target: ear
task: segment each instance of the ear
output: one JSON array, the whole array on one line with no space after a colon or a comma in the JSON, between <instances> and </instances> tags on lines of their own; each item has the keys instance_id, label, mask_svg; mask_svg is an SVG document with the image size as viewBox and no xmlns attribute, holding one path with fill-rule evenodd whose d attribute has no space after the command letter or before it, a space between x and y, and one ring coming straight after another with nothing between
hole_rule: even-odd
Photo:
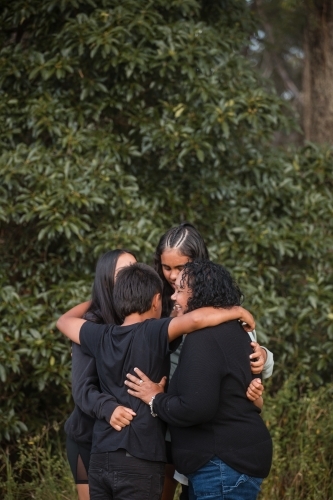
<instances>
[{"instance_id":1,"label":"ear","mask_svg":"<svg viewBox=\"0 0 333 500\"><path fill-rule=\"evenodd\" d=\"M154 295L152 302L152 308L155 312L156 311L159 309L161 301L161 295L162 294L158 293Z\"/></svg>"}]
</instances>

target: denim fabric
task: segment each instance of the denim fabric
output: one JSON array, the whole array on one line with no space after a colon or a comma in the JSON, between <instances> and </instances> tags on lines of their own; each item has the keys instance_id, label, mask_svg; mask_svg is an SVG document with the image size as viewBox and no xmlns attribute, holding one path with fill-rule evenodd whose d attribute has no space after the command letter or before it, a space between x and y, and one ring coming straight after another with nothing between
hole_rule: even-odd
<instances>
[{"instance_id":1,"label":"denim fabric","mask_svg":"<svg viewBox=\"0 0 333 500\"><path fill-rule=\"evenodd\" d=\"M255 500L260 490L260 487L263 479L248 476L238 472L230 467L217 457L214 457L206 464L194 473L188 475L190 489L189 496L190 500Z\"/></svg>"},{"instance_id":2,"label":"denim fabric","mask_svg":"<svg viewBox=\"0 0 333 500\"><path fill-rule=\"evenodd\" d=\"M160 500L163 488L165 464L162 462L155 462L139 459L130 455L124 450L117 450L119 451L94 454L91 455L89 471L89 478L90 500Z\"/></svg>"}]
</instances>

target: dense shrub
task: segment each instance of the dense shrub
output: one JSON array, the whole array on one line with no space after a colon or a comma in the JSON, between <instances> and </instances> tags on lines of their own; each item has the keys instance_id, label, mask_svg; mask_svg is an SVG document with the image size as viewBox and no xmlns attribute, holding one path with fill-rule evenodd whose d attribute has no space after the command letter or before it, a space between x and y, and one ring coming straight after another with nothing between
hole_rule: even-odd
<instances>
[{"instance_id":1,"label":"dense shrub","mask_svg":"<svg viewBox=\"0 0 333 500\"><path fill-rule=\"evenodd\" d=\"M303 387L304 393L300 395L300 389L292 376L284 385L275 397L266 397L265 408L263 416L272 434L274 445L274 454L273 465L270 475L264 482L263 487L262 500L299 500L303 499L314 500L328 500L332 498L333 492L333 460L332 456L333 436L332 432L333 424L333 385L329 384L315 391L308 390L305 383Z\"/></svg>"},{"instance_id":2,"label":"dense shrub","mask_svg":"<svg viewBox=\"0 0 333 500\"><path fill-rule=\"evenodd\" d=\"M309 145L297 152L283 152L269 144L275 130L288 130L283 104L263 87L241 52L254 25L245 2L156 1L148 5L144 0L69 0L65 2L12 0L1 12L0 89L0 126L4 132L0 138L0 261L0 378L1 382L0 439L12 440L23 431L37 432L45 423L63 419L70 407L70 346L55 329L55 318L68 307L89 296L95 261L107 249L124 246L136 251L139 258L148 262L161 232L187 218L197 225L208 242L212 257L231 269L245 291L247 307L257 316L259 337L274 351L277 363L271 391L277 391L293 371L300 386L307 380L314 384L332 381L333 292L331 283L332 261L332 151Z\"/></svg>"}]
</instances>

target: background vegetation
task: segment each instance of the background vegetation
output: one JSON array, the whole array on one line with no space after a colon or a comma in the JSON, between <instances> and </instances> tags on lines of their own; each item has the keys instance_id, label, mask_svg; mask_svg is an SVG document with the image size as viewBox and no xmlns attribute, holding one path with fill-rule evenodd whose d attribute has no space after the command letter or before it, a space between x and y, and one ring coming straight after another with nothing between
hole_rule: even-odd
<instances>
[{"instance_id":1,"label":"background vegetation","mask_svg":"<svg viewBox=\"0 0 333 500\"><path fill-rule=\"evenodd\" d=\"M55 328L55 320L66 308L89 297L95 262L101 253L116 246L134 249L139 259L149 263L158 238L167 229L185 219L194 223L206 238L213 260L224 263L236 276L246 295L245 305L256 315L260 340L274 352L276 361L274 376L267 391L265 415L275 442L274 466L265 486L264 499L332 499L332 375L333 371L332 248L332 147L322 136L316 143L304 143L298 115L280 98L271 81L264 80L256 66L261 52L253 49L262 18L254 18L253 5L242 1L157 0L151 3L141 0L42 0L15 0L1 9L0 92L0 257L0 315L0 437L6 462L1 470L1 483L7 499L30 497L50 481L49 471L61 470L64 464L58 441L64 419L70 411L70 352L68 343ZM60 475L55 490L65 498L72 494L70 480ZM269 15L270 2L260 2L258 11ZM48 498L42 489L39 498ZM56 458L51 463L51 448ZM291 144L296 132L297 144Z\"/></svg>"}]
</instances>

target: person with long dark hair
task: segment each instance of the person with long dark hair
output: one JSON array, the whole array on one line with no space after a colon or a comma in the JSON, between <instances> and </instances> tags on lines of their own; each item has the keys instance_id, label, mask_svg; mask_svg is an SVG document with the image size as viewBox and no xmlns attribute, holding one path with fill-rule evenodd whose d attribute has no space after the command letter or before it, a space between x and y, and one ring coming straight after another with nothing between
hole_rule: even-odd
<instances>
[{"instance_id":1,"label":"person with long dark hair","mask_svg":"<svg viewBox=\"0 0 333 500\"><path fill-rule=\"evenodd\" d=\"M251 351L250 340L245 335L237 321L231 321L212 328L205 328L186 337L177 369L171 381L167 394L163 394L163 386L152 383L140 369L135 370L138 377L128 374L126 383L130 395L137 397L149 405L154 414L169 424L171 430L173 459L177 469L190 479L190 500L255 500L260 490L261 481L269 474L272 457L272 444L270 435L260 415L261 399L255 406L246 396L246 390L252 379L248 358ZM175 283L175 292L172 297L175 302L176 315L179 317L206 306L229 308L241 303L242 293L230 274L224 267L207 260L195 260L185 264Z\"/></svg>"},{"instance_id":2,"label":"person with long dark hair","mask_svg":"<svg viewBox=\"0 0 333 500\"><path fill-rule=\"evenodd\" d=\"M92 443L92 435L95 418L106 420L112 426L119 431L132 420L135 414L130 408L121 407L113 396L101 392L97 372L95 359L83 353L80 345L72 343L72 391L75 407L65 424L65 431L67 435L66 446L67 454L71 469L77 489L79 500L89 500L88 472ZM123 248L105 252L98 260L93 284L91 302L83 318L98 324L120 324L120 320L114 308L113 291L116 273L122 268L136 262L135 254Z\"/></svg>"}]
</instances>

